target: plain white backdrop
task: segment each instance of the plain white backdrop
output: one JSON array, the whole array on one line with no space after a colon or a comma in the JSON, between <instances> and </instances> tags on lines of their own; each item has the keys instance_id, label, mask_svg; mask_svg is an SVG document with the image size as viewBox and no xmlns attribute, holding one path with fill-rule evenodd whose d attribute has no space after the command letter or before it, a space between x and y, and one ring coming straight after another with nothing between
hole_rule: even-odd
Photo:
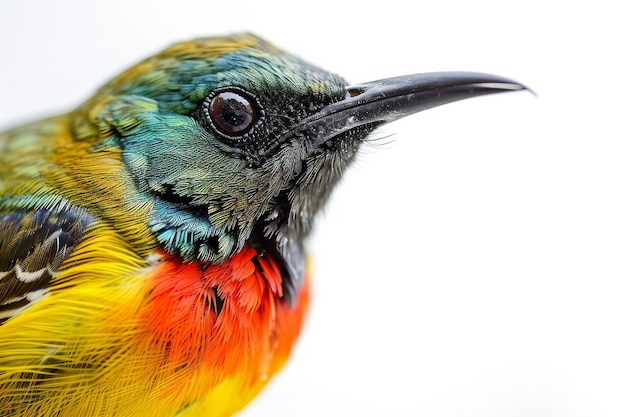
<instances>
[{"instance_id":1,"label":"plain white backdrop","mask_svg":"<svg viewBox=\"0 0 626 417\"><path fill-rule=\"evenodd\" d=\"M193 37L249 31L355 82L424 71L461 70L489 72L513 78L533 88L539 97L526 93L496 95L440 107L384 127L365 148L321 217L309 246L314 260L314 298L306 329L288 366L241 416L347 416L356 415L470 417L549 416L626 416L626 135L623 100L626 95L623 16L616 2L601 0L593 2L404 1L352 2L328 1L295 2L259 1L29 1L3 0L0 4L0 128L73 108L116 73L173 42Z\"/></svg>"}]
</instances>

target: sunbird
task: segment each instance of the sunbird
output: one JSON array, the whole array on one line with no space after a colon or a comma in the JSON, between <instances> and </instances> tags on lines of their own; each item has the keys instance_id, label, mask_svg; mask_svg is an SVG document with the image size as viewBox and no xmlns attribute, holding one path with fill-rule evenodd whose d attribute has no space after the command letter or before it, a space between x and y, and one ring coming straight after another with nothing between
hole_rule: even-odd
<instances>
[{"instance_id":1,"label":"sunbird","mask_svg":"<svg viewBox=\"0 0 626 417\"><path fill-rule=\"evenodd\" d=\"M160 417L231 416L247 404L285 363L301 329L309 294L305 247L315 217L369 135L380 126L416 112L471 97L527 89L522 84L494 75L464 72L422 73L351 85L342 78L306 62L251 34L202 38L176 44L121 73L73 111L0 133L0 415L7 417Z\"/></svg>"}]
</instances>

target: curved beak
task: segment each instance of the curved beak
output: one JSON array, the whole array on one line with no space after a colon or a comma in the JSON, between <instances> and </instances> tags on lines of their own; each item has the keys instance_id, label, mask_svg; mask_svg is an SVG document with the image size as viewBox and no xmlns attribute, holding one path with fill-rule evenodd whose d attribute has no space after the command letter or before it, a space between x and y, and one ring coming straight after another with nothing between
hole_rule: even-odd
<instances>
[{"instance_id":1,"label":"curved beak","mask_svg":"<svg viewBox=\"0 0 626 417\"><path fill-rule=\"evenodd\" d=\"M381 125L421 111L445 104L469 98L498 93L523 90L529 90L525 86L512 80L495 75L467 72L434 72L394 77L347 87L347 97L343 100L326 106L315 114L301 121L298 130L313 139L313 146L318 145L335 136L363 125Z\"/></svg>"}]
</instances>

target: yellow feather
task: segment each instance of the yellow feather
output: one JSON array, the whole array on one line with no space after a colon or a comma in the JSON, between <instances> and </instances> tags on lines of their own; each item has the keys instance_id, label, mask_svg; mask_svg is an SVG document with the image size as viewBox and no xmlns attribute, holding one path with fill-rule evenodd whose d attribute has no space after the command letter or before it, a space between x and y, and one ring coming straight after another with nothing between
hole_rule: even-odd
<instances>
[{"instance_id":1,"label":"yellow feather","mask_svg":"<svg viewBox=\"0 0 626 417\"><path fill-rule=\"evenodd\" d=\"M117 232L100 224L91 229L82 243L78 245L59 273L54 276L49 295L35 302L25 314L19 314L0 328L0 408L11 416L30 417L82 417L86 416L117 417L122 414L126 417L169 417L182 408L177 416L188 417L204 415L202 410L210 409L214 416L228 416L240 409L261 390L266 380L244 389L237 375L225 378L208 394L199 391L213 375L212 370L199 367L172 374L170 367L163 367L162 347L149 345L149 336L140 332L146 328L141 312L149 293L149 278L155 267L154 259L145 260ZM38 390L46 392L45 401L37 403L28 400L38 398ZM190 398L201 400L186 407ZM88 385L89 397L84 391ZM45 378L54 373L55 378Z\"/></svg>"}]
</instances>

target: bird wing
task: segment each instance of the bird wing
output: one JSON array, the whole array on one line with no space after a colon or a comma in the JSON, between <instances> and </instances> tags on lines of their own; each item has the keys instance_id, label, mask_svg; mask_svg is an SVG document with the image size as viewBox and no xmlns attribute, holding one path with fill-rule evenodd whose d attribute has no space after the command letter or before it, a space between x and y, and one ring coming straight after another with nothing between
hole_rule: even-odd
<instances>
[{"instance_id":1,"label":"bird wing","mask_svg":"<svg viewBox=\"0 0 626 417\"><path fill-rule=\"evenodd\" d=\"M94 220L91 216L81 211L73 209L64 211L45 209L21 210L0 212L0 325L46 295L51 279L84 235L86 230Z\"/></svg>"}]
</instances>

